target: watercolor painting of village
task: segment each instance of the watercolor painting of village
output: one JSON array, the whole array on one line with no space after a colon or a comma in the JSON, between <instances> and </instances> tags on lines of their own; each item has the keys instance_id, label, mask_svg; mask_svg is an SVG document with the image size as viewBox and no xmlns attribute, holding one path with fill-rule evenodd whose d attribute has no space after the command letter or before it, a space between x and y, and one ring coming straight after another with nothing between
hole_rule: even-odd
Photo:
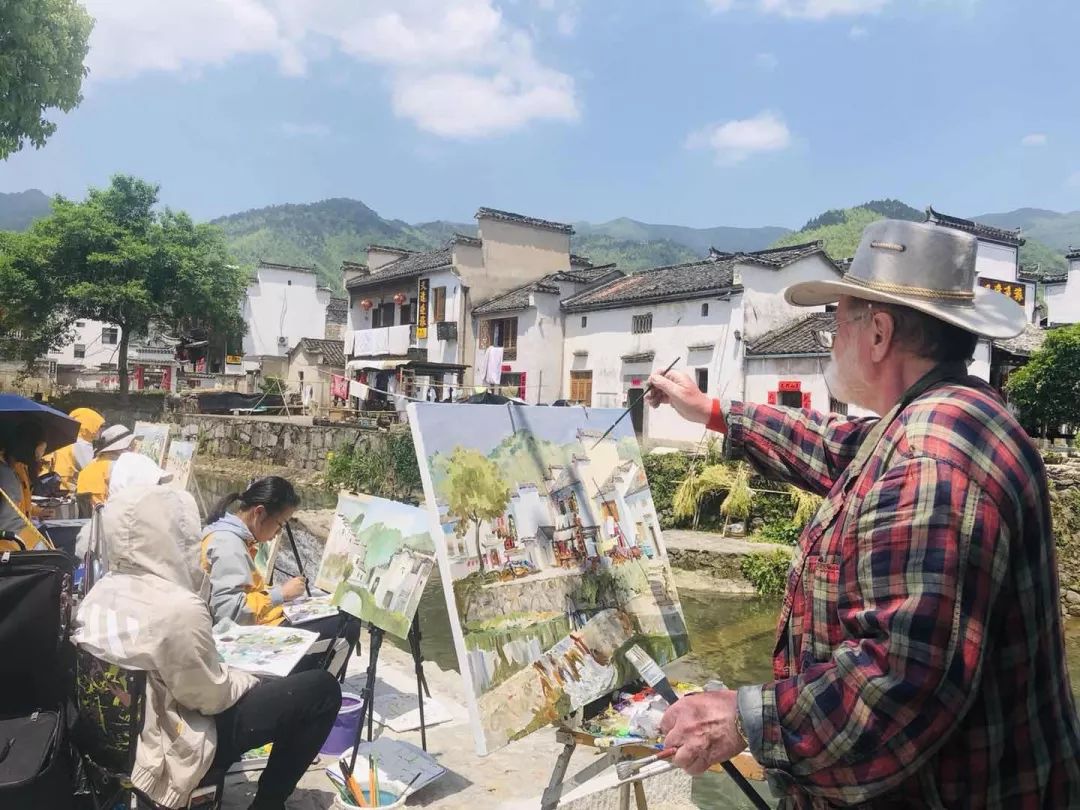
<instances>
[{"instance_id":1,"label":"watercolor painting of village","mask_svg":"<svg viewBox=\"0 0 1080 810\"><path fill-rule=\"evenodd\" d=\"M335 516L314 585L332 595L332 605L401 638L406 638L426 583L435 564L435 547L430 534L427 515L423 509L367 495L340 492Z\"/></svg>"},{"instance_id":2,"label":"watercolor painting of village","mask_svg":"<svg viewBox=\"0 0 1080 810\"><path fill-rule=\"evenodd\" d=\"M169 424L136 421L133 433L135 438L132 449L150 458L157 466L163 466L169 442L170 428Z\"/></svg>"},{"instance_id":3,"label":"watercolor painting of village","mask_svg":"<svg viewBox=\"0 0 1080 810\"><path fill-rule=\"evenodd\" d=\"M637 677L621 653L639 643L661 666L689 652L689 641L638 446L628 419L598 443L621 410L526 406L425 404L409 404L409 418L420 464L432 531L438 542L439 563L479 753L484 754L551 723Z\"/></svg>"}]
</instances>

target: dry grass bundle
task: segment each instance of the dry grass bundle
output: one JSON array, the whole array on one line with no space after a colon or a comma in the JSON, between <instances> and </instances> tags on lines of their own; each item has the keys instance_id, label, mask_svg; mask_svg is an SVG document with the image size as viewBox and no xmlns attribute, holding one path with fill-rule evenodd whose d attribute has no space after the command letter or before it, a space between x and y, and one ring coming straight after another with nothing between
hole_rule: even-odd
<instances>
[{"instance_id":1,"label":"dry grass bundle","mask_svg":"<svg viewBox=\"0 0 1080 810\"><path fill-rule=\"evenodd\" d=\"M695 519L695 525L701 504L708 496L730 490L735 478L728 467L721 465L709 465L699 470L692 469L679 485L673 497L673 513L676 520Z\"/></svg>"},{"instance_id":2,"label":"dry grass bundle","mask_svg":"<svg viewBox=\"0 0 1080 810\"><path fill-rule=\"evenodd\" d=\"M721 511L729 520L743 521L747 520L750 514L753 496L749 483L749 470L746 464L740 464L727 496L721 504Z\"/></svg>"},{"instance_id":3,"label":"dry grass bundle","mask_svg":"<svg viewBox=\"0 0 1080 810\"><path fill-rule=\"evenodd\" d=\"M790 496L795 509L791 522L797 527L802 528L813 518L823 500L820 496L789 485Z\"/></svg>"}]
</instances>

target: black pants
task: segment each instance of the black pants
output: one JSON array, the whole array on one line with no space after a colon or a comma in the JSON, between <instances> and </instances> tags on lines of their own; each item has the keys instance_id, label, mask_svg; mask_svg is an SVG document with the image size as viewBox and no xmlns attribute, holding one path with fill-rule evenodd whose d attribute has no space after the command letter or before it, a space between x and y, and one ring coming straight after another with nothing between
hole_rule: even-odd
<instances>
[{"instance_id":1,"label":"black pants","mask_svg":"<svg viewBox=\"0 0 1080 810\"><path fill-rule=\"evenodd\" d=\"M305 630L318 633L320 640L338 637L346 639L352 648L354 655L359 655L360 651L359 641L362 625L360 619L347 614L342 613L337 616L329 616L296 626ZM324 668L331 659L332 652L311 654L301 659L294 671L299 672L317 668ZM339 676L343 674L335 671L334 675ZM344 629L340 626L344 621Z\"/></svg>"},{"instance_id":2,"label":"black pants","mask_svg":"<svg viewBox=\"0 0 1080 810\"><path fill-rule=\"evenodd\" d=\"M302 776L311 764L332 727L341 705L340 685L332 675L322 670L313 670L261 683L242 697L234 706L215 717L218 737L218 745L213 768L226 769L239 760L244 752L269 743L273 745L267 765L259 781L257 795L251 807L260 810L281 810Z\"/></svg>"}]
</instances>

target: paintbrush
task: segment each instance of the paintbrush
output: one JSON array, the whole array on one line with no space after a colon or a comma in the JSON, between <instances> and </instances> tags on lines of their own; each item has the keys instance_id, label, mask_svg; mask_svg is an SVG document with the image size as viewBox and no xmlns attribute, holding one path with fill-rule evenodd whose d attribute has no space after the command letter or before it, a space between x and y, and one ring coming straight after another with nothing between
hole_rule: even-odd
<instances>
[{"instance_id":1,"label":"paintbrush","mask_svg":"<svg viewBox=\"0 0 1080 810\"><path fill-rule=\"evenodd\" d=\"M369 796L371 799L371 806L376 808L380 806L380 801L378 791L377 764L377 757L372 754L369 757Z\"/></svg>"},{"instance_id":2,"label":"paintbrush","mask_svg":"<svg viewBox=\"0 0 1080 810\"><path fill-rule=\"evenodd\" d=\"M676 748L669 748L658 753L637 759L623 761L616 763L616 771L619 780L624 780L629 778L636 773L642 768L655 762L668 759L679 749Z\"/></svg>"},{"instance_id":3,"label":"paintbrush","mask_svg":"<svg viewBox=\"0 0 1080 810\"><path fill-rule=\"evenodd\" d=\"M363 798L362 792L353 775L353 773L343 756L339 761L339 767L345 780L346 786L353 799L354 803L359 807L368 807L367 803Z\"/></svg>"},{"instance_id":4,"label":"paintbrush","mask_svg":"<svg viewBox=\"0 0 1080 810\"><path fill-rule=\"evenodd\" d=\"M666 700L670 705L678 701L678 696L660 667L640 646L634 645L625 654L626 659L638 672L644 681ZM732 762L726 761L720 764L724 770L758 810L769 810L769 806L738 770Z\"/></svg>"},{"instance_id":5,"label":"paintbrush","mask_svg":"<svg viewBox=\"0 0 1080 810\"><path fill-rule=\"evenodd\" d=\"M619 417L599 438L590 449L595 449L603 439L605 439L612 431L648 394L652 390L653 386L649 383L644 390L624 411ZM661 374L662 376L671 371L674 366L682 357L677 357Z\"/></svg>"},{"instance_id":6,"label":"paintbrush","mask_svg":"<svg viewBox=\"0 0 1080 810\"><path fill-rule=\"evenodd\" d=\"M422 776L422 772L417 772L411 780L407 783L405 787L402 791L400 795L402 797L406 796L409 790L416 781Z\"/></svg>"}]
</instances>

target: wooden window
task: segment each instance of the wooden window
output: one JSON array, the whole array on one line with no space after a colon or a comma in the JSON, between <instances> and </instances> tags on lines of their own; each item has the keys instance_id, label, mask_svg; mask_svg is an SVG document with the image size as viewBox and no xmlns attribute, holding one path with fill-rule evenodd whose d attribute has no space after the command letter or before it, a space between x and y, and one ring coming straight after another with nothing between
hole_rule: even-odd
<instances>
[{"instance_id":1,"label":"wooden window","mask_svg":"<svg viewBox=\"0 0 1080 810\"><path fill-rule=\"evenodd\" d=\"M831 413L842 415L848 415L848 405L839 401L834 398L830 397L829 404L829 409Z\"/></svg>"},{"instance_id":2,"label":"wooden window","mask_svg":"<svg viewBox=\"0 0 1080 810\"><path fill-rule=\"evenodd\" d=\"M651 333L652 329L652 313L645 313L647 314L635 315L632 318L632 334L644 334Z\"/></svg>"},{"instance_id":3,"label":"wooden window","mask_svg":"<svg viewBox=\"0 0 1080 810\"><path fill-rule=\"evenodd\" d=\"M778 405L785 407L801 408L802 404L802 393L798 391L780 391L778 397Z\"/></svg>"},{"instance_id":4,"label":"wooden window","mask_svg":"<svg viewBox=\"0 0 1080 810\"><path fill-rule=\"evenodd\" d=\"M400 305L400 324L414 324L417 306L414 298L413 300Z\"/></svg>"},{"instance_id":5,"label":"wooden window","mask_svg":"<svg viewBox=\"0 0 1080 810\"><path fill-rule=\"evenodd\" d=\"M103 327L101 338L102 345L116 345L118 341L118 327Z\"/></svg>"},{"instance_id":6,"label":"wooden window","mask_svg":"<svg viewBox=\"0 0 1080 810\"><path fill-rule=\"evenodd\" d=\"M516 318L497 319L485 322L489 329L488 337L489 341L487 345L504 347L503 359L508 361L516 359L517 319ZM483 341L483 326L481 332L481 347L484 348Z\"/></svg>"},{"instance_id":7,"label":"wooden window","mask_svg":"<svg viewBox=\"0 0 1080 810\"><path fill-rule=\"evenodd\" d=\"M592 371L570 371L570 394L569 399L574 402L590 406L592 405Z\"/></svg>"},{"instance_id":8,"label":"wooden window","mask_svg":"<svg viewBox=\"0 0 1080 810\"><path fill-rule=\"evenodd\" d=\"M437 323L446 320L446 286L435 288L433 292L434 305L433 306L433 316L432 320Z\"/></svg>"},{"instance_id":9,"label":"wooden window","mask_svg":"<svg viewBox=\"0 0 1080 810\"><path fill-rule=\"evenodd\" d=\"M696 382L700 391L704 393L708 392L708 368L698 368L696 371Z\"/></svg>"},{"instance_id":10,"label":"wooden window","mask_svg":"<svg viewBox=\"0 0 1080 810\"><path fill-rule=\"evenodd\" d=\"M382 304L372 311L372 322L373 328L389 327L394 325L395 309L395 305L391 302Z\"/></svg>"}]
</instances>

